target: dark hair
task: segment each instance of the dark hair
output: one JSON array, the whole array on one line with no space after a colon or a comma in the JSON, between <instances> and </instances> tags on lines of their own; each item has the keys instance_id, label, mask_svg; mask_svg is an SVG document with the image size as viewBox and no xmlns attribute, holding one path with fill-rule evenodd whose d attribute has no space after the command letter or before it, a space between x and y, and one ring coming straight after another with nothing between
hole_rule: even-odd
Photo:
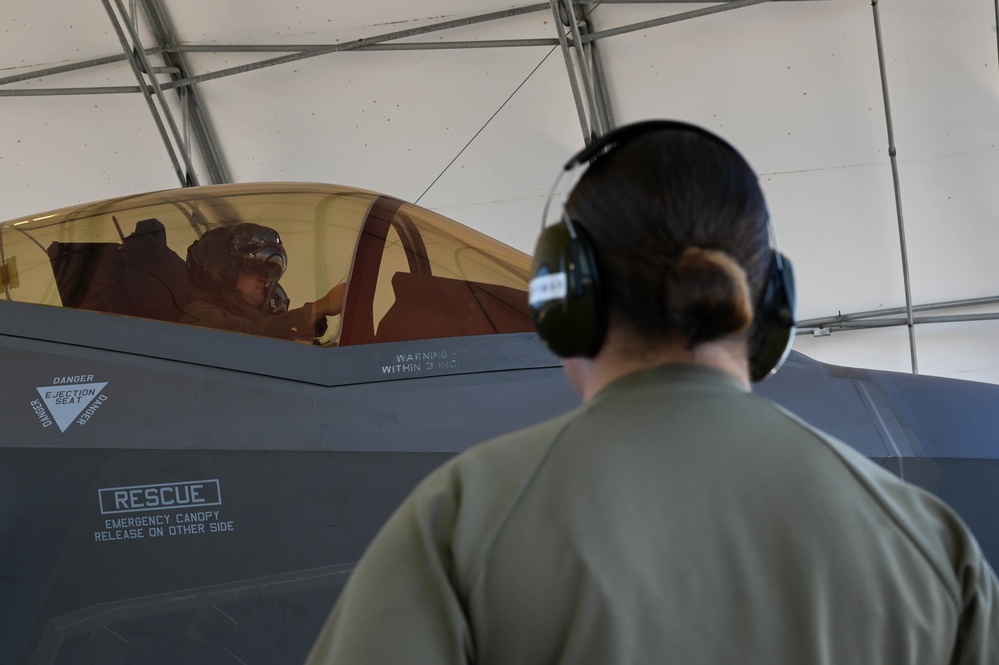
<instances>
[{"instance_id":1,"label":"dark hair","mask_svg":"<svg viewBox=\"0 0 999 665\"><path fill-rule=\"evenodd\" d=\"M673 332L681 335L689 347L748 330L769 275L772 255L768 235L768 211L754 171L732 147L703 133L670 127L620 144L595 160L572 191L565 208L573 223L585 228L595 245L611 317L645 339L654 340Z\"/></svg>"}]
</instances>

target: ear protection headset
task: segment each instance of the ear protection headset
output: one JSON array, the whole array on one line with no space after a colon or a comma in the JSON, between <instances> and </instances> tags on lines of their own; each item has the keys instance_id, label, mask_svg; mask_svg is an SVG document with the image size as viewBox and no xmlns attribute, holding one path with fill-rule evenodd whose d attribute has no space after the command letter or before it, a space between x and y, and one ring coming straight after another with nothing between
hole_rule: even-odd
<instances>
[{"instance_id":1,"label":"ear protection headset","mask_svg":"<svg viewBox=\"0 0 999 665\"><path fill-rule=\"evenodd\" d=\"M736 149L719 137L697 126L675 121L653 120L623 126L594 141L568 161L554 184L544 208L541 233L535 249L529 295L529 302L534 325L544 343L560 357L593 357L599 352L607 332L608 310L600 277L598 253L584 228L570 218L563 207L560 222L546 228L548 210L560 182L580 167L589 165L623 144L649 133L667 130L695 133L725 147L737 155ZM795 329L795 295L793 269L789 260L777 250L772 221L769 226L771 250L770 275L754 311L754 327L750 340L750 376L753 382L762 380L776 371L789 354Z\"/></svg>"}]
</instances>

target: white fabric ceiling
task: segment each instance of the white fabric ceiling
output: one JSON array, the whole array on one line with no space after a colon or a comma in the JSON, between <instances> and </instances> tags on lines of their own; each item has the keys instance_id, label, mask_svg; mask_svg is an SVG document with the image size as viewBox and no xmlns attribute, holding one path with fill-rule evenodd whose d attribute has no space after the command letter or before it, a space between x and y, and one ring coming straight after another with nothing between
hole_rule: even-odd
<instances>
[{"instance_id":1,"label":"white fabric ceiling","mask_svg":"<svg viewBox=\"0 0 999 665\"><path fill-rule=\"evenodd\" d=\"M984 0L956 4L922 0L797 0L747 6L598 40L613 115L618 124L650 117L680 118L714 129L740 147L761 174L784 251L796 262L800 318L805 320L906 306L902 252L875 27L881 25L912 305L990 298L999 292L990 279L999 249L996 197L988 183L999 174L999 80L995 5ZM531 251L545 197L559 167L584 141L553 14L547 9L409 37L392 43L531 40L524 46L423 50L349 49L199 82L196 87L231 181L295 180L341 183L384 192L429 207L526 251ZM143 46L158 45L141 1L138 6L113 0L51 4L18 0L0 5L0 183L0 218L6 219L106 197L179 186L179 179L146 100L139 92L96 93L138 85L126 61L42 76L33 74L124 52L111 17L135 13ZM353 3L160 0L193 76L298 53L304 45L334 47L523 6L487 0ZM988 320L916 324L914 337L919 372L999 383L998 321ZM905 325L797 337L797 350L833 363L912 371L912 346ZM719 5L607 2L583 6L597 32ZM972 305L913 315L988 315L999 307L975 300ZM235 52L222 46L284 45L286 52ZM202 184L213 182L197 149L193 169ZM169 90L170 106L184 132L183 114Z\"/></svg>"}]
</instances>

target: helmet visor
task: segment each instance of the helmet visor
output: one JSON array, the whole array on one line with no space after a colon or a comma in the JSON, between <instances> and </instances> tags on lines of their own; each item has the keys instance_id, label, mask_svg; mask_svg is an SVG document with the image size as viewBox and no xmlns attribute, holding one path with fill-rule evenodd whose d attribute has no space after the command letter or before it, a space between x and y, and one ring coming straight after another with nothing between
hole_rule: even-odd
<instances>
[{"instance_id":1,"label":"helmet visor","mask_svg":"<svg viewBox=\"0 0 999 665\"><path fill-rule=\"evenodd\" d=\"M245 272L263 277L268 284L277 281L285 272L287 265L286 255L282 247L263 247L243 257L241 269Z\"/></svg>"}]
</instances>

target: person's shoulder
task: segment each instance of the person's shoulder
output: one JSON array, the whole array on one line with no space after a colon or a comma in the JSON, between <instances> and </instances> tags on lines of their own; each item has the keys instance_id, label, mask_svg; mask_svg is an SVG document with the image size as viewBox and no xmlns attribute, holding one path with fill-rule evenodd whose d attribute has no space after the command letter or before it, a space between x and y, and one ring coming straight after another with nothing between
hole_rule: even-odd
<instances>
[{"instance_id":1,"label":"person's shoulder","mask_svg":"<svg viewBox=\"0 0 999 665\"><path fill-rule=\"evenodd\" d=\"M553 419L485 441L459 454L429 474L414 491L410 499L420 503L459 503L465 506L492 506L498 510L516 500L521 490L529 483L535 471L543 465L548 453L557 442L561 433L576 415L574 411Z\"/></svg>"},{"instance_id":2,"label":"person's shoulder","mask_svg":"<svg viewBox=\"0 0 999 665\"><path fill-rule=\"evenodd\" d=\"M224 307L228 304L234 304L222 294L205 291L197 288L192 294L191 300L184 309L199 309Z\"/></svg>"},{"instance_id":3,"label":"person's shoulder","mask_svg":"<svg viewBox=\"0 0 999 665\"><path fill-rule=\"evenodd\" d=\"M821 441L855 480L859 487L907 539L923 553L941 575L952 581L955 565L982 558L980 547L969 529L953 509L939 497L878 465L844 442L804 421L780 407L774 406L790 419L797 422Z\"/></svg>"},{"instance_id":4,"label":"person's shoulder","mask_svg":"<svg viewBox=\"0 0 999 665\"><path fill-rule=\"evenodd\" d=\"M515 431L502 435L477 445L464 452L454 460L455 465L465 473L484 473L492 475L499 473L510 473L521 474L540 463L566 428L578 416L578 410L574 410L555 418Z\"/></svg>"},{"instance_id":5,"label":"person's shoulder","mask_svg":"<svg viewBox=\"0 0 999 665\"><path fill-rule=\"evenodd\" d=\"M193 317L197 318L197 315L207 310L217 309L218 305L214 301L216 296L208 292L201 290L195 290L192 294L191 298L184 306L182 311L185 317Z\"/></svg>"},{"instance_id":6,"label":"person's shoulder","mask_svg":"<svg viewBox=\"0 0 999 665\"><path fill-rule=\"evenodd\" d=\"M520 501L545 463L548 454L557 443L561 432L573 418L573 412L551 420L492 439L467 450L453 458L424 479L405 503L402 510L423 524L447 524L448 538L455 561L457 577L469 584L482 559L487 556L490 546L509 518L518 508Z\"/></svg>"}]
</instances>

